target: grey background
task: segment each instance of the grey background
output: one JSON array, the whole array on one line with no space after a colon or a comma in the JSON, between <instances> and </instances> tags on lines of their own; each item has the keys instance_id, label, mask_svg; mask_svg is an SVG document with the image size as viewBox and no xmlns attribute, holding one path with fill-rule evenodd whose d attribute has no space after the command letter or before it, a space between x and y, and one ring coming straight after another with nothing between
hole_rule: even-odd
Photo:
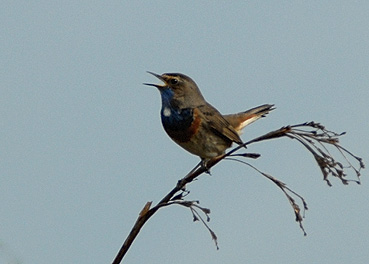
<instances>
[{"instance_id":1,"label":"grey background","mask_svg":"<svg viewBox=\"0 0 369 264\"><path fill-rule=\"evenodd\" d=\"M197 82L207 100L224 113L238 112L264 103L275 103L277 109L266 118L248 127L242 137L246 140L284 125L314 120L337 132L348 131L341 141L343 145L368 161L369 33L369 3L365 1L247 1L241 2L159 1L2 1L0 12L1 61L0 132L0 263L111 263L146 201L158 201L198 162L198 158L187 153L172 142L162 129L159 116L160 96L154 88L142 86L142 82L157 82L144 71L186 73ZM206 229L199 223L193 223L189 210L175 206L162 210L147 223L125 258L126 263L367 263L369 258L368 174L363 170L362 185L343 186L338 180L332 180L332 189L326 185L312 157L296 142L285 139L250 146L250 152L260 152L263 157L253 163L259 168L279 178L305 197L309 206L304 223L308 236L304 237L284 196L273 184L249 168L233 162L223 162L212 170L213 176L203 176L190 186L190 199L199 199L202 206L212 209L210 227L218 234L220 250L216 250Z\"/></svg>"}]
</instances>

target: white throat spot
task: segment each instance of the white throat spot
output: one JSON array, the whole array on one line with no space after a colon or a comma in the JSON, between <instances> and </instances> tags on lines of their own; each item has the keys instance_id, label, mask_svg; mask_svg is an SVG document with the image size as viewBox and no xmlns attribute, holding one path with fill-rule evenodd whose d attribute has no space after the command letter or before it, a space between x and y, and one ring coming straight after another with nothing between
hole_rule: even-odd
<instances>
[{"instance_id":1,"label":"white throat spot","mask_svg":"<svg viewBox=\"0 0 369 264\"><path fill-rule=\"evenodd\" d=\"M165 107L163 111L163 115L166 117L167 117L171 116L171 112L170 108L166 107Z\"/></svg>"}]
</instances>

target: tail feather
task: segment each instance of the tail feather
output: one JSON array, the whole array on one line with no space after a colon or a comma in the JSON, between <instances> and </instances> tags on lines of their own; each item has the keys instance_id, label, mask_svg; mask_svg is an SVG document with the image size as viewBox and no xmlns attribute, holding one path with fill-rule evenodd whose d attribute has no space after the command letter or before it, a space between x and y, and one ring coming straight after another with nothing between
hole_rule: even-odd
<instances>
[{"instance_id":1,"label":"tail feather","mask_svg":"<svg viewBox=\"0 0 369 264\"><path fill-rule=\"evenodd\" d=\"M265 104L260 106L259 106L246 111L235 114L224 115L224 117L235 129L239 134L244 127L263 117L269 113L271 111L275 109L273 105L269 104Z\"/></svg>"}]
</instances>

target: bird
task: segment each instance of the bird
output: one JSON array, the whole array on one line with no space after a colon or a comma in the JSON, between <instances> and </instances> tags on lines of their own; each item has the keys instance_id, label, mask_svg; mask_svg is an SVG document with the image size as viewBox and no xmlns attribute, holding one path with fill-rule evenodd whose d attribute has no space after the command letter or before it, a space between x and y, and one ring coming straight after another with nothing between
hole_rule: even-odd
<instances>
[{"instance_id":1,"label":"bird","mask_svg":"<svg viewBox=\"0 0 369 264\"><path fill-rule=\"evenodd\" d=\"M165 73L160 75L149 71L146 73L150 73L164 83L162 84L143 83L145 85L157 87L161 95L161 121L164 129L170 138L181 147L191 153L200 157L202 164L206 167L207 162L211 159L224 155L226 150L234 143L242 146L243 142L240 136L244 127L264 116L274 109L274 104L264 104L253 108L246 111L233 114L222 115L218 110L206 101L196 83L189 77L181 73Z\"/></svg>"}]
</instances>

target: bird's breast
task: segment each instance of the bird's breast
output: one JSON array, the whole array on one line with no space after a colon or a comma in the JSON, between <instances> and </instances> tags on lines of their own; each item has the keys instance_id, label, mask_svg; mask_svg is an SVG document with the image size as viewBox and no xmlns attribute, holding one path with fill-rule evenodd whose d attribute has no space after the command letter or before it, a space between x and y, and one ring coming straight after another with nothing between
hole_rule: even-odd
<instances>
[{"instance_id":1,"label":"bird's breast","mask_svg":"<svg viewBox=\"0 0 369 264\"><path fill-rule=\"evenodd\" d=\"M161 111L161 118L163 126L168 135L174 140L178 142L187 142L197 133L201 123L201 119L198 112L200 110L190 108L180 109L175 109L169 106L164 106Z\"/></svg>"}]
</instances>

